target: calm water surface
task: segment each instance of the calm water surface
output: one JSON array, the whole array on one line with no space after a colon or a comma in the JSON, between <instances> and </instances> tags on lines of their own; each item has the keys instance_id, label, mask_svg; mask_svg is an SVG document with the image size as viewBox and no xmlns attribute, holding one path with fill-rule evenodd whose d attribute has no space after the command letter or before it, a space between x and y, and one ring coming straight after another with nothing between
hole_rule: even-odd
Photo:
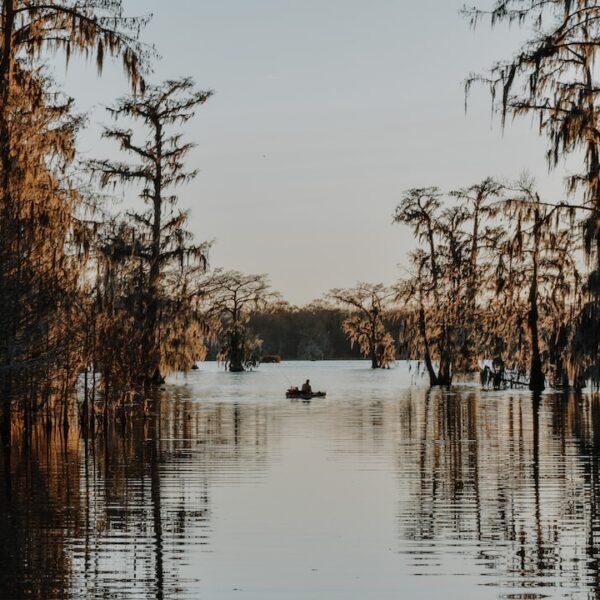
<instances>
[{"instance_id":1,"label":"calm water surface","mask_svg":"<svg viewBox=\"0 0 600 600\"><path fill-rule=\"evenodd\" d=\"M9 461L0 460L0 599L111 598L290 600L437 598L600 598L600 398L545 395L536 400L527 392L480 392L475 384L461 383L451 392L429 391L405 363L389 371L372 372L364 362L267 364L251 374L227 374L209 363L186 378L172 378L161 397L154 414L89 445L83 443L74 429L67 435L37 433L30 448L15 448ZM328 390L328 398L307 404L282 399L289 382L300 383L308 376L315 388Z\"/></svg>"}]
</instances>

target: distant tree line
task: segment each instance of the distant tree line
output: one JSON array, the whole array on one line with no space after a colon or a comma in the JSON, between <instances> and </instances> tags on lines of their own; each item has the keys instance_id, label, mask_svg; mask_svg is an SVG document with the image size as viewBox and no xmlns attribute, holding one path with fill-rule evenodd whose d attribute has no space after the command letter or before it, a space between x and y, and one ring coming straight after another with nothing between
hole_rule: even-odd
<instances>
[{"instance_id":1,"label":"distant tree line","mask_svg":"<svg viewBox=\"0 0 600 600\"><path fill-rule=\"evenodd\" d=\"M316 302L303 307L298 307L283 303L279 303L265 311L256 312L251 315L249 325L251 329L262 341L261 351L263 356L275 355L285 360L318 360L359 359L364 357L360 347L352 344L344 330L344 324L349 312L323 302Z\"/></svg>"}]
</instances>

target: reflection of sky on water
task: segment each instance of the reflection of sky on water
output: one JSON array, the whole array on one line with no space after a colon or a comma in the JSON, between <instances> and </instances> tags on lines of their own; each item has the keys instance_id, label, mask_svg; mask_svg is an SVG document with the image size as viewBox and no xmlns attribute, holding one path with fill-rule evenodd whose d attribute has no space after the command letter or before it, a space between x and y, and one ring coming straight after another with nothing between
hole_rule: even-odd
<instances>
[{"instance_id":1,"label":"reflection of sky on water","mask_svg":"<svg viewBox=\"0 0 600 600\"><path fill-rule=\"evenodd\" d=\"M528 392L480 392L475 385L462 384L451 394L426 390L404 364L385 372L372 372L364 362L267 364L252 374L230 375L211 365L166 385L157 416L133 423L125 436L115 431L86 450L73 428L66 439L57 433L50 441L37 431L30 448L13 451L11 479L2 465L0 556L7 567L0 576L0 597L181 598L309 599L336 598L481 598L594 597L599 571L597 559L600 404L586 396L579 399L545 395L536 403ZM309 404L284 400L283 393L289 382L298 383L307 377L329 397Z\"/></svg>"}]
</instances>

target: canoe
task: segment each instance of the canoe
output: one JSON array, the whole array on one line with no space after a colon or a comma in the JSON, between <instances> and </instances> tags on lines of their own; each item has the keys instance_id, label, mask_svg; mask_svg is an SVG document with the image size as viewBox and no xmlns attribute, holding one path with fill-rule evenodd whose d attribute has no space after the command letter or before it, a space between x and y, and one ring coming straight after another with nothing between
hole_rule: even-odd
<instances>
[{"instance_id":1,"label":"canoe","mask_svg":"<svg viewBox=\"0 0 600 600\"><path fill-rule=\"evenodd\" d=\"M305 394L300 391L289 391L289 389L286 393L286 398L291 399L295 399L310 400L314 398L326 398L326 392L314 392L311 394Z\"/></svg>"}]
</instances>

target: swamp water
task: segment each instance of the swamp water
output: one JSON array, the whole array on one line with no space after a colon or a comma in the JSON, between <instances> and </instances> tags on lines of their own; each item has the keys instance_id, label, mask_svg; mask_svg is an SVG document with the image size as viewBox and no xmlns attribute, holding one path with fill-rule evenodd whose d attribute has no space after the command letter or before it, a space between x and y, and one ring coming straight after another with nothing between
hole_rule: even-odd
<instances>
[{"instance_id":1,"label":"swamp water","mask_svg":"<svg viewBox=\"0 0 600 600\"><path fill-rule=\"evenodd\" d=\"M526 391L480 392L476 384L459 384L450 392L432 390L403 362L390 371L372 372L366 362L300 362L264 366L248 374L227 374L211 363L186 377L171 378L161 395L156 414L132 425L126 436L116 431L85 446L73 427L68 435L36 433L29 448L14 447L10 461L0 460L0 599L114 598L283 600L487 598L597 598L600 584L600 398L546 394L536 400ZM328 398L307 403L284 400L285 388L309 377L315 389L328 390Z\"/></svg>"}]
</instances>

